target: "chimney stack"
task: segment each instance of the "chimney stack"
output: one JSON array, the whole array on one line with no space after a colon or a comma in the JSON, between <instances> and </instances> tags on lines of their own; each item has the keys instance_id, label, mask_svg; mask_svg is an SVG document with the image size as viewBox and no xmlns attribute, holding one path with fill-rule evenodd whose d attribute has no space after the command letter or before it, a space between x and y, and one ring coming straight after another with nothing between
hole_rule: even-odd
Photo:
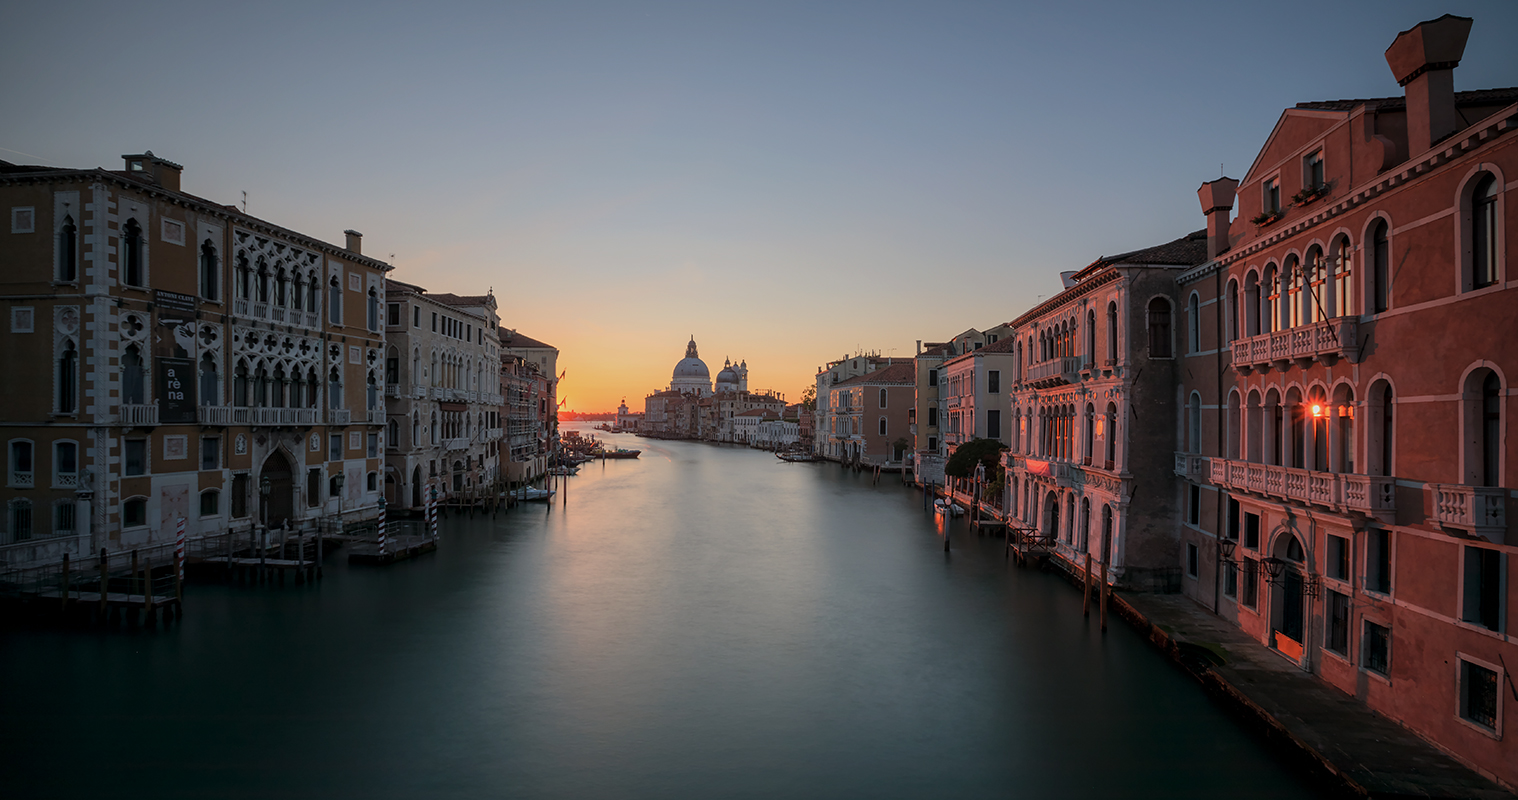
<instances>
[{"instance_id":1,"label":"chimney stack","mask_svg":"<svg viewBox=\"0 0 1518 800\"><path fill-rule=\"evenodd\" d=\"M1454 100L1453 71L1461 59L1474 20L1447 14L1437 19L1423 22L1400 34L1385 53L1386 60L1399 84L1405 88L1409 157L1424 153L1436 142L1458 129L1459 123Z\"/></svg>"},{"instance_id":2,"label":"chimney stack","mask_svg":"<svg viewBox=\"0 0 1518 800\"><path fill-rule=\"evenodd\" d=\"M346 249L351 252L357 255L361 255L361 241L363 234L354 230L349 229L344 231L346 238Z\"/></svg>"},{"instance_id":3,"label":"chimney stack","mask_svg":"<svg viewBox=\"0 0 1518 800\"><path fill-rule=\"evenodd\" d=\"M123 155L128 173L141 178L145 178L170 191L180 192L182 165L157 157L149 149L141 154Z\"/></svg>"},{"instance_id":4,"label":"chimney stack","mask_svg":"<svg viewBox=\"0 0 1518 800\"><path fill-rule=\"evenodd\" d=\"M1203 212L1207 219L1207 253L1209 259L1213 259L1230 249L1230 213L1235 201L1238 181L1227 177L1222 177L1216 180L1202 184L1198 191L1198 195Z\"/></svg>"}]
</instances>

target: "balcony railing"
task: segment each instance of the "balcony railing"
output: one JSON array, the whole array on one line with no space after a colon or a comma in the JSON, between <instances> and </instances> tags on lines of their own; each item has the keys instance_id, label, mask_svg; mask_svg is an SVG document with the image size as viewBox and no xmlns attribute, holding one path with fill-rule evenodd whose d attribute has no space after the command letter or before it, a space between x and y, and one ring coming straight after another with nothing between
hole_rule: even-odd
<instances>
[{"instance_id":1,"label":"balcony railing","mask_svg":"<svg viewBox=\"0 0 1518 800\"><path fill-rule=\"evenodd\" d=\"M224 426L234 424L234 409L226 406L219 406L203 405L198 407L197 416L199 423L203 425L217 425Z\"/></svg>"},{"instance_id":2,"label":"balcony railing","mask_svg":"<svg viewBox=\"0 0 1518 800\"><path fill-rule=\"evenodd\" d=\"M259 319L268 319L269 305L267 302L255 302L252 303L252 316Z\"/></svg>"},{"instance_id":3,"label":"balcony railing","mask_svg":"<svg viewBox=\"0 0 1518 800\"><path fill-rule=\"evenodd\" d=\"M246 424L258 426L300 426L313 425L317 423L317 410L313 408L275 408L260 407L244 409L247 413Z\"/></svg>"},{"instance_id":4,"label":"balcony railing","mask_svg":"<svg viewBox=\"0 0 1518 800\"><path fill-rule=\"evenodd\" d=\"M1201 455L1177 451L1174 455L1174 471L1177 476L1193 481L1201 481L1203 477L1203 463L1204 459Z\"/></svg>"},{"instance_id":5,"label":"balcony railing","mask_svg":"<svg viewBox=\"0 0 1518 800\"><path fill-rule=\"evenodd\" d=\"M329 409L327 413L328 425L347 425L351 423L351 419L352 413L350 409Z\"/></svg>"},{"instance_id":6,"label":"balcony railing","mask_svg":"<svg viewBox=\"0 0 1518 800\"><path fill-rule=\"evenodd\" d=\"M457 437L443 440L444 449L448 451L463 450L468 448L470 440L466 437Z\"/></svg>"},{"instance_id":7,"label":"balcony railing","mask_svg":"<svg viewBox=\"0 0 1518 800\"><path fill-rule=\"evenodd\" d=\"M391 384L387 384L385 388L385 394L387 398L398 399L401 397L400 388L398 385Z\"/></svg>"},{"instance_id":8,"label":"balcony railing","mask_svg":"<svg viewBox=\"0 0 1518 800\"><path fill-rule=\"evenodd\" d=\"M386 411L381 408L368 410L367 418L368 424L375 425L383 425L386 421Z\"/></svg>"},{"instance_id":9,"label":"balcony railing","mask_svg":"<svg viewBox=\"0 0 1518 800\"><path fill-rule=\"evenodd\" d=\"M1029 383L1041 388L1076 382L1082 365L1083 358L1078 356L1068 356L1048 360L1031 365L1027 371L1027 379Z\"/></svg>"},{"instance_id":10,"label":"balcony railing","mask_svg":"<svg viewBox=\"0 0 1518 800\"><path fill-rule=\"evenodd\" d=\"M34 471L28 470L24 471L16 470L11 470L10 475L10 482L11 486L19 488L32 488L35 483Z\"/></svg>"},{"instance_id":11,"label":"balcony railing","mask_svg":"<svg viewBox=\"0 0 1518 800\"><path fill-rule=\"evenodd\" d=\"M1205 471L1212 484L1230 489L1348 512L1361 512L1389 522L1395 519L1395 502L1394 479L1388 477L1326 472L1215 458L1209 458Z\"/></svg>"},{"instance_id":12,"label":"balcony railing","mask_svg":"<svg viewBox=\"0 0 1518 800\"><path fill-rule=\"evenodd\" d=\"M159 417L159 410L157 404L120 404L120 421L121 425L140 426L157 426Z\"/></svg>"},{"instance_id":13,"label":"balcony railing","mask_svg":"<svg viewBox=\"0 0 1518 800\"><path fill-rule=\"evenodd\" d=\"M1239 369L1263 368L1273 363L1297 361L1304 363L1316 360L1323 360L1331 363L1341 357L1353 360L1358 356L1357 321L1354 317L1340 317L1236 340L1232 345L1233 364Z\"/></svg>"},{"instance_id":14,"label":"balcony railing","mask_svg":"<svg viewBox=\"0 0 1518 800\"><path fill-rule=\"evenodd\" d=\"M1506 490L1500 487L1483 487L1452 484L1428 484L1434 499L1435 520L1443 527L1457 529L1504 544L1507 533L1507 525L1505 516Z\"/></svg>"},{"instance_id":15,"label":"balcony railing","mask_svg":"<svg viewBox=\"0 0 1518 800\"><path fill-rule=\"evenodd\" d=\"M502 439L503 432L501 428L492 428L485 431L485 438L490 441L496 441Z\"/></svg>"},{"instance_id":16,"label":"balcony railing","mask_svg":"<svg viewBox=\"0 0 1518 800\"><path fill-rule=\"evenodd\" d=\"M286 322L286 309L278 306L273 306L271 309L271 320L274 322L282 323Z\"/></svg>"},{"instance_id":17,"label":"balcony railing","mask_svg":"<svg viewBox=\"0 0 1518 800\"><path fill-rule=\"evenodd\" d=\"M319 319L319 314L316 312L305 312L305 327L312 329L319 328L320 324Z\"/></svg>"}]
</instances>

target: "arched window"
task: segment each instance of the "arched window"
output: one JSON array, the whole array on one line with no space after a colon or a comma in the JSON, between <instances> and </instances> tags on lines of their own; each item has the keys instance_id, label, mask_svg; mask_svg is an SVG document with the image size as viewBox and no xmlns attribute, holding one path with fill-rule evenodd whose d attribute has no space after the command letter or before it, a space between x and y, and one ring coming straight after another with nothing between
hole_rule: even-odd
<instances>
[{"instance_id":1,"label":"arched window","mask_svg":"<svg viewBox=\"0 0 1518 800\"><path fill-rule=\"evenodd\" d=\"M1368 259L1370 287L1370 309L1373 314L1389 310L1390 290L1390 251L1388 235L1389 231L1386 221L1382 219L1376 222L1369 235L1369 251Z\"/></svg>"},{"instance_id":2,"label":"arched window","mask_svg":"<svg viewBox=\"0 0 1518 800\"><path fill-rule=\"evenodd\" d=\"M269 408L269 374L265 365L259 364L254 370L253 393L253 406L261 408Z\"/></svg>"},{"instance_id":3,"label":"arched window","mask_svg":"<svg viewBox=\"0 0 1518 800\"><path fill-rule=\"evenodd\" d=\"M394 419L390 419L387 424L388 442L388 448L393 449L398 446L400 431L398 421Z\"/></svg>"},{"instance_id":4,"label":"arched window","mask_svg":"<svg viewBox=\"0 0 1518 800\"><path fill-rule=\"evenodd\" d=\"M884 387L879 390L879 408L883 409L887 407L887 391Z\"/></svg>"},{"instance_id":5,"label":"arched window","mask_svg":"<svg viewBox=\"0 0 1518 800\"><path fill-rule=\"evenodd\" d=\"M265 303L269 302L270 296L270 274L267 264L261 256L257 262L255 281L256 294L255 298L258 303Z\"/></svg>"},{"instance_id":6,"label":"arched window","mask_svg":"<svg viewBox=\"0 0 1518 800\"><path fill-rule=\"evenodd\" d=\"M236 275L234 286L236 298L245 300L251 298L251 269L245 253L239 252L236 258L236 265L235 269Z\"/></svg>"},{"instance_id":7,"label":"arched window","mask_svg":"<svg viewBox=\"0 0 1518 800\"><path fill-rule=\"evenodd\" d=\"M1304 321L1319 322L1326 317L1327 267L1320 248L1314 244L1307 252L1303 265L1307 285L1304 300L1306 307L1304 311Z\"/></svg>"},{"instance_id":8,"label":"arched window","mask_svg":"<svg viewBox=\"0 0 1518 800\"><path fill-rule=\"evenodd\" d=\"M143 239L141 227L133 217L127 221L122 229L121 243L122 243L121 255L122 283L133 286L143 286Z\"/></svg>"},{"instance_id":9,"label":"arched window","mask_svg":"<svg viewBox=\"0 0 1518 800\"><path fill-rule=\"evenodd\" d=\"M77 230L72 217L66 215L59 230L58 239L58 260L57 279L61 282L73 282L77 280Z\"/></svg>"},{"instance_id":10,"label":"arched window","mask_svg":"<svg viewBox=\"0 0 1518 800\"><path fill-rule=\"evenodd\" d=\"M145 403L144 378L143 361L137 346L129 346L125 351L121 359L121 379L122 383L121 400L122 404L140 405Z\"/></svg>"},{"instance_id":11,"label":"arched window","mask_svg":"<svg viewBox=\"0 0 1518 800\"><path fill-rule=\"evenodd\" d=\"M1108 403L1104 424L1105 456L1105 467L1108 471L1115 467L1115 455L1118 432L1117 419L1117 408L1115 403Z\"/></svg>"},{"instance_id":12,"label":"arched window","mask_svg":"<svg viewBox=\"0 0 1518 800\"><path fill-rule=\"evenodd\" d=\"M1084 428L1083 465L1092 465L1094 454L1094 446L1095 412L1093 404L1088 403L1085 410Z\"/></svg>"},{"instance_id":13,"label":"arched window","mask_svg":"<svg viewBox=\"0 0 1518 800\"><path fill-rule=\"evenodd\" d=\"M289 387L289 407L294 408L306 408L308 403L306 394L307 390L307 384L298 368L292 371Z\"/></svg>"},{"instance_id":14,"label":"arched window","mask_svg":"<svg viewBox=\"0 0 1518 800\"><path fill-rule=\"evenodd\" d=\"M368 293L367 300L367 328L371 331L378 331L380 328L380 301L375 289L371 288Z\"/></svg>"},{"instance_id":15,"label":"arched window","mask_svg":"<svg viewBox=\"0 0 1518 800\"><path fill-rule=\"evenodd\" d=\"M1225 455L1227 459L1236 460L1240 459L1241 445L1241 413L1240 398L1237 391L1230 391L1228 399L1227 422L1227 434Z\"/></svg>"},{"instance_id":16,"label":"arched window","mask_svg":"<svg viewBox=\"0 0 1518 800\"><path fill-rule=\"evenodd\" d=\"M1354 390L1347 385L1340 385L1335 392L1332 405L1332 434L1331 446L1333 453L1330 466L1331 471L1347 473L1355 473L1355 404Z\"/></svg>"},{"instance_id":17,"label":"arched window","mask_svg":"<svg viewBox=\"0 0 1518 800\"><path fill-rule=\"evenodd\" d=\"M1347 237L1340 236L1333 241L1330 252L1332 306L1332 316L1337 317L1349 316L1355 314L1355 286L1353 272L1353 249Z\"/></svg>"},{"instance_id":18,"label":"arched window","mask_svg":"<svg viewBox=\"0 0 1518 800\"><path fill-rule=\"evenodd\" d=\"M1304 468L1319 471L1330 471L1329 456L1329 424L1332 411L1328 403L1326 396L1321 388L1316 388L1310 393L1307 404L1307 415L1310 421L1309 440L1304 446L1310 456Z\"/></svg>"},{"instance_id":19,"label":"arched window","mask_svg":"<svg viewBox=\"0 0 1518 800\"><path fill-rule=\"evenodd\" d=\"M234 370L233 391L233 404L238 407L247 407L249 403L249 395L248 368L246 362L239 361Z\"/></svg>"},{"instance_id":20,"label":"arched window","mask_svg":"<svg viewBox=\"0 0 1518 800\"><path fill-rule=\"evenodd\" d=\"M1087 313L1086 323L1085 350L1085 359L1088 366L1096 363L1096 322L1094 309L1090 309Z\"/></svg>"},{"instance_id":21,"label":"arched window","mask_svg":"<svg viewBox=\"0 0 1518 800\"><path fill-rule=\"evenodd\" d=\"M316 273L314 272L309 274L306 284L307 292L307 302L306 307L309 313L315 314L319 309L318 295L319 291L319 283Z\"/></svg>"},{"instance_id":22,"label":"arched window","mask_svg":"<svg viewBox=\"0 0 1518 800\"><path fill-rule=\"evenodd\" d=\"M1264 411L1259 390L1251 390L1248 394L1243 424L1242 437L1244 443L1242 453L1244 459L1252 462L1263 463L1265 450L1264 443Z\"/></svg>"},{"instance_id":23,"label":"arched window","mask_svg":"<svg viewBox=\"0 0 1518 800\"><path fill-rule=\"evenodd\" d=\"M305 304L305 281L302 275L298 272L293 272L293 285L291 295L291 306L294 311L303 311Z\"/></svg>"},{"instance_id":24,"label":"arched window","mask_svg":"<svg viewBox=\"0 0 1518 800\"><path fill-rule=\"evenodd\" d=\"M204 299L213 301L219 299L219 261L216 250L211 240L207 238L201 245L199 259L199 271L201 295Z\"/></svg>"},{"instance_id":25,"label":"arched window","mask_svg":"<svg viewBox=\"0 0 1518 800\"><path fill-rule=\"evenodd\" d=\"M429 434L431 444L436 445L438 442L439 433L438 426L438 415L435 410L431 415Z\"/></svg>"},{"instance_id":26,"label":"arched window","mask_svg":"<svg viewBox=\"0 0 1518 800\"><path fill-rule=\"evenodd\" d=\"M1467 378L1462 392L1464 469L1463 482L1468 485L1485 486L1501 486L1501 427L1503 404L1503 389L1500 378L1494 370L1483 368L1473 371Z\"/></svg>"},{"instance_id":27,"label":"arched window","mask_svg":"<svg viewBox=\"0 0 1518 800\"><path fill-rule=\"evenodd\" d=\"M1367 398L1368 417L1366 426L1368 471L1370 475L1394 476L1395 428L1395 403L1391 386L1385 381L1379 381L1372 385Z\"/></svg>"},{"instance_id":28,"label":"arched window","mask_svg":"<svg viewBox=\"0 0 1518 800\"><path fill-rule=\"evenodd\" d=\"M1272 263L1265 268L1261 283L1260 333L1266 333L1280 330L1280 317L1278 313L1278 303L1280 299L1280 282L1278 278L1276 265Z\"/></svg>"},{"instance_id":29,"label":"arched window","mask_svg":"<svg viewBox=\"0 0 1518 800\"><path fill-rule=\"evenodd\" d=\"M1284 328L1293 328L1305 323L1304 309L1307 301L1304 291L1306 287L1305 272L1296 256L1290 254L1282 264L1281 279L1286 288L1286 302Z\"/></svg>"},{"instance_id":30,"label":"arched window","mask_svg":"<svg viewBox=\"0 0 1518 800\"><path fill-rule=\"evenodd\" d=\"M420 423L419 412L413 411L411 422L411 438L408 447L415 448L420 442Z\"/></svg>"},{"instance_id":31,"label":"arched window","mask_svg":"<svg viewBox=\"0 0 1518 800\"><path fill-rule=\"evenodd\" d=\"M1230 279L1226 288L1225 301L1225 318L1224 331L1225 343L1230 343L1239 338L1240 334L1239 318L1238 314L1239 308L1239 287L1237 279Z\"/></svg>"},{"instance_id":32,"label":"arched window","mask_svg":"<svg viewBox=\"0 0 1518 800\"><path fill-rule=\"evenodd\" d=\"M1115 364L1118 359L1118 314L1116 302L1109 302L1107 309L1107 360Z\"/></svg>"},{"instance_id":33,"label":"arched window","mask_svg":"<svg viewBox=\"0 0 1518 800\"><path fill-rule=\"evenodd\" d=\"M275 283L274 302L276 306L283 308L289 306L288 297L288 277L286 272L283 268L279 268L275 274Z\"/></svg>"},{"instance_id":34,"label":"arched window","mask_svg":"<svg viewBox=\"0 0 1518 800\"><path fill-rule=\"evenodd\" d=\"M200 405L207 406L214 406L219 404L220 396L220 381L215 358L208 352L200 359Z\"/></svg>"},{"instance_id":35,"label":"arched window","mask_svg":"<svg viewBox=\"0 0 1518 800\"><path fill-rule=\"evenodd\" d=\"M1151 358L1172 358L1170 310L1170 302L1164 297L1156 297L1149 302L1148 309L1149 354Z\"/></svg>"},{"instance_id":36,"label":"arched window","mask_svg":"<svg viewBox=\"0 0 1518 800\"><path fill-rule=\"evenodd\" d=\"M377 410L380 406L380 393L375 374L371 372L367 375L366 386L366 408L370 411Z\"/></svg>"},{"instance_id":37,"label":"arched window","mask_svg":"<svg viewBox=\"0 0 1518 800\"><path fill-rule=\"evenodd\" d=\"M274 408L285 408L285 395L287 383L286 374L283 366L276 366L272 377L270 406Z\"/></svg>"},{"instance_id":38,"label":"arched window","mask_svg":"<svg viewBox=\"0 0 1518 800\"><path fill-rule=\"evenodd\" d=\"M328 384L328 405L329 409L341 409L343 405L341 371L336 367L329 369Z\"/></svg>"},{"instance_id":39,"label":"arched window","mask_svg":"<svg viewBox=\"0 0 1518 800\"><path fill-rule=\"evenodd\" d=\"M1200 333L1199 296L1194 292L1188 299L1187 312L1187 333L1189 353L1195 354L1201 351Z\"/></svg>"},{"instance_id":40,"label":"arched window","mask_svg":"<svg viewBox=\"0 0 1518 800\"><path fill-rule=\"evenodd\" d=\"M329 294L329 302L328 315L329 323L333 325L342 325L342 290L338 276L332 276L328 284Z\"/></svg>"},{"instance_id":41,"label":"arched window","mask_svg":"<svg viewBox=\"0 0 1518 800\"><path fill-rule=\"evenodd\" d=\"M1243 301L1245 314L1244 325L1244 336L1248 337L1257 336L1262 332L1260 319L1262 306L1261 289L1257 275L1252 271L1246 275Z\"/></svg>"},{"instance_id":42,"label":"arched window","mask_svg":"<svg viewBox=\"0 0 1518 800\"><path fill-rule=\"evenodd\" d=\"M1494 174L1485 173L1474 182L1469 201L1469 268L1466 283L1466 289L1481 289L1495 284L1499 277L1499 240L1501 228L1498 211L1498 203L1500 191Z\"/></svg>"},{"instance_id":43,"label":"arched window","mask_svg":"<svg viewBox=\"0 0 1518 800\"><path fill-rule=\"evenodd\" d=\"M1201 399L1199 393L1193 392L1190 396L1188 404L1188 432L1187 451L1191 453L1201 453Z\"/></svg>"},{"instance_id":44,"label":"arched window","mask_svg":"<svg viewBox=\"0 0 1518 800\"><path fill-rule=\"evenodd\" d=\"M73 413L77 407L77 375L78 355L77 350L72 340L65 340L58 361L58 374L57 378L58 394L58 410L62 413Z\"/></svg>"}]
</instances>

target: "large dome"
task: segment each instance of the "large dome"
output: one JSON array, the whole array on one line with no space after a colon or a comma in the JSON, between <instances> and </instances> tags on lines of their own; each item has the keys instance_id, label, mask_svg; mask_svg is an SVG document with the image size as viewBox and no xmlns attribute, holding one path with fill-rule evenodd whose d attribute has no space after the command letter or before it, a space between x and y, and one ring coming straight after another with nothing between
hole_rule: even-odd
<instances>
[{"instance_id":1,"label":"large dome","mask_svg":"<svg viewBox=\"0 0 1518 800\"><path fill-rule=\"evenodd\" d=\"M673 371L673 378L692 378L709 379L710 374L707 365L697 357L687 357L678 362Z\"/></svg>"}]
</instances>

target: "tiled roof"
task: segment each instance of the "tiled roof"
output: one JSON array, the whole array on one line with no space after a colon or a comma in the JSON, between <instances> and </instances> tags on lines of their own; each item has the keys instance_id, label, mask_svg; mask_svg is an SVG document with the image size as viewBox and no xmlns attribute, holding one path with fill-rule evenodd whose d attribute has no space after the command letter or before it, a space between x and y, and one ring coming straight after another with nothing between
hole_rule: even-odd
<instances>
[{"instance_id":1,"label":"tiled roof","mask_svg":"<svg viewBox=\"0 0 1518 800\"><path fill-rule=\"evenodd\" d=\"M443 304L457 306L482 306L487 305L489 300L493 299L493 295L460 296L452 293L429 293L429 298Z\"/></svg>"},{"instance_id":2,"label":"tiled roof","mask_svg":"<svg viewBox=\"0 0 1518 800\"><path fill-rule=\"evenodd\" d=\"M765 409L752 409L750 410L741 412L736 416L747 417L776 417L775 412Z\"/></svg>"},{"instance_id":3,"label":"tiled roof","mask_svg":"<svg viewBox=\"0 0 1518 800\"><path fill-rule=\"evenodd\" d=\"M914 363L907 362L895 364L834 384L836 386L887 384L916 384L916 368Z\"/></svg>"},{"instance_id":4,"label":"tiled roof","mask_svg":"<svg viewBox=\"0 0 1518 800\"><path fill-rule=\"evenodd\" d=\"M1098 259L1094 264L1099 263L1104 265L1119 264L1153 264L1193 266L1207 261L1207 231L1202 229L1167 243Z\"/></svg>"},{"instance_id":5,"label":"tiled roof","mask_svg":"<svg viewBox=\"0 0 1518 800\"><path fill-rule=\"evenodd\" d=\"M551 345L531 338L500 326L498 333L503 347L514 348L539 348L556 349Z\"/></svg>"},{"instance_id":6,"label":"tiled roof","mask_svg":"<svg viewBox=\"0 0 1518 800\"><path fill-rule=\"evenodd\" d=\"M1405 96L1394 97L1328 100L1296 103L1296 108L1310 110L1351 111L1362 105L1368 106L1372 109L1390 111L1405 108ZM1518 87L1510 87L1456 92L1455 101L1457 106L1500 106L1518 102Z\"/></svg>"},{"instance_id":7,"label":"tiled roof","mask_svg":"<svg viewBox=\"0 0 1518 800\"><path fill-rule=\"evenodd\" d=\"M920 357L943 356L951 354L952 348L952 342L934 344L925 346L925 349L918 355Z\"/></svg>"},{"instance_id":8,"label":"tiled roof","mask_svg":"<svg viewBox=\"0 0 1518 800\"><path fill-rule=\"evenodd\" d=\"M425 294L426 290L422 287L418 285L403 282L386 277L385 285L387 294L391 292L411 292Z\"/></svg>"},{"instance_id":9,"label":"tiled roof","mask_svg":"<svg viewBox=\"0 0 1518 800\"><path fill-rule=\"evenodd\" d=\"M1000 353L1013 352L1016 340L1015 337L1007 336L974 352L987 353Z\"/></svg>"}]
</instances>

